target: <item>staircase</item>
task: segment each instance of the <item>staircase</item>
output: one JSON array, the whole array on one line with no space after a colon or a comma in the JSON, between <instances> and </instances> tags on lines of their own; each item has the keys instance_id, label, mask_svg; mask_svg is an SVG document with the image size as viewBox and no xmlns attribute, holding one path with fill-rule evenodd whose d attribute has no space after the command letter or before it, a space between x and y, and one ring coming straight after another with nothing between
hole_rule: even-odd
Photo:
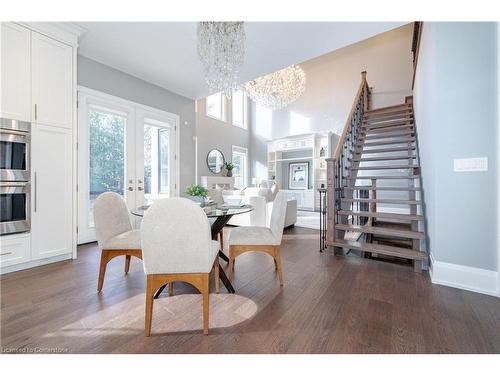
<instances>
[{"instance_id":1,"label":"staircase","mask_svg":"<svg viewBox=\"0 0 500 375\"><path fill-rule=\"evenodd\" d=\"M427 257L425 252L420 251L420 241L425 239L425 233L419 230L423 218L423 211L419 184L420 170L414 124L412 98L408 97L405 103L388 107L369 110L370 95L365 72L363 72L360 86L333 158L327 160L328 187L327 232L327 245L343 249L347 251L354 250L367 257L379 257L412 261L415 272L421 272L422 263Z\"/></svg>"}]
</instances>

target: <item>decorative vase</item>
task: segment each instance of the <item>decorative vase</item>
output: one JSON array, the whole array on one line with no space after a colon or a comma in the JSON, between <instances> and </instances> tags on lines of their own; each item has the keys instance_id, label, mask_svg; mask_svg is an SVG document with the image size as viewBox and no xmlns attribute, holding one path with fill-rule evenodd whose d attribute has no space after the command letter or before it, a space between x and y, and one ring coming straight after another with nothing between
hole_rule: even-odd
<instances>
[{"instance_id":1,"label":"decorative vase","mask_svg":"<svg viewBox=\"0 0 500 375\"><path fill-rule=\"evenodd\" d=\"M227 173L227 177L232 177L233 176L232 171L233 170L228 170Z\"/></svg>"},{"instance_id":2,"label":"decorative vase","mask_svg":"<svg viewBox=\"0 0 500 375\"><path fill-rule=\"evenodd\" d=\"M205 203L205 198L202 196L189 196L188 198L199 204L200 204L201 207L203 207Z\"/></svg>"}]
</instances>

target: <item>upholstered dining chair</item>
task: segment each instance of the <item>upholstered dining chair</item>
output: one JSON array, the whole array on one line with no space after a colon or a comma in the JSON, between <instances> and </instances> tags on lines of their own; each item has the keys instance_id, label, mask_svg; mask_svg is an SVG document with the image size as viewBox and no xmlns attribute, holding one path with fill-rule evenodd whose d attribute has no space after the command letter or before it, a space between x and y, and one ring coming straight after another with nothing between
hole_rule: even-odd
<instances>
[{"instance_id":1,"label":"upholstered dining chair","mask_svg":"<svg viewBox=\"0 0 500 375\"><path fill-rule=\"evenodd\" d=\"M285 193L280 191L277 194L273 203L269 227L250 226L233 228L230 232L228 241L229 247L228 278L232 280L235 262L236 257L246 252L250 252L255 251L267 253L274 258L275 268L278 274L280 285L283 286L283 275L280 254L280 248L285 221L286 209L286 198Z\"/></svg>"},{"instance_id":2,"label":"upholstered dining chair","mask_svg":"<svg viewBox=\"0 0 500 375\"><path fill-rule=\"evenodd\" d=\"M145 335L150 337L151 331L154 294L157 290L168 284L179 281L187 282L199 290L202 295L203 319L203 333L208 335L209 321L209 275L213 268L215 273L215 288L218 292L219 284L219 263L218 254L220 247L218 242L212 240L209 220L201 207L190 200L185 198L169 198L155 201L144 215L141 226L141 232L144 270L147 276L145 322Z\"/></svg>"},{"instance_id":3,"label":"upholstered dining chair","mask_svg":"<svg viewBox=\"0 0 500 375\"><path fill-rule=\"evenodd\" d=\"M107 265L110 260L118 256L125 256L125 273L129 272L131 257L133 256L142 259L141 243L139 230L133 230L130 220L129 212L125 201L119 194L112 192L106 192L98 196L94 204L94 218L95 228L98 245L101 250L101 256L97 290L100 292L103 287L104 279Z\"/></svg>"}]
</instances>

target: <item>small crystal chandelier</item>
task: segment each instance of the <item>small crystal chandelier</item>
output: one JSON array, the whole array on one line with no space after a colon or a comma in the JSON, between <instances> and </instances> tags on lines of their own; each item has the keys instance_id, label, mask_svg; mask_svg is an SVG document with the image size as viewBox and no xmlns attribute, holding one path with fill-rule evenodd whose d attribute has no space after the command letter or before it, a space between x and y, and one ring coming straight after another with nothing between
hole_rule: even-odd
<instances>
[{"instance_id":1,"label":"small crystal chandelier","mask_svg":"<svg viewBox=\"0 0 500 375\"><path fill-rule=\"evenodd\" d=\"M305 72L297 65L293 65L273 73L248 82L242 86L252 100L257 103L271 109L282 109L299 98L305 92L306 79Z\"/></svg>"},{"instance_id":2,"label":"small crystal chandelier","mask_svg":"<svg viewBox=\"0 0 500 375\"><path fill-rule=\"evenodd\" d=\"M217 92L221 92L228 97L231 97L232 92L238 89L238 77L239 71L244 61L245 28L243 22L199 22L197 32L197 41L198 55L203 65L205 78L211 93Z\"/></svg>"}]
</instances>

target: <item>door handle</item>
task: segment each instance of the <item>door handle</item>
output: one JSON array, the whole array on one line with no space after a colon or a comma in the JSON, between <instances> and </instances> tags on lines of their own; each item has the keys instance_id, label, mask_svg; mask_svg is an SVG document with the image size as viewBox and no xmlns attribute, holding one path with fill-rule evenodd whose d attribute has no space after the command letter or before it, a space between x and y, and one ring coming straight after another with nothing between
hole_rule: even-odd
<instances>
[{"instance_id":1,"label":"door handle","mask_svg":"<svg viewBox=\"0 0 500 375\"><path fill-rule=\"evenodd\" d=\"M34 110L35 114L34 112L35 118L36 121L37 119L37 111L38 113L37 108L37 104L35 104Z\"/></svg>"},{"instance_id":2,"label":"door handle","mask_svg":"<svg viewBox=\"0 0 500 375\"><path fill-rule=\"evenodd\" d=\"M0 256L9 255L13 253L11 252L4 252L6 253L1 253Z\"/></svg>"},{"instance_id":3,"label":"door handle","mask_svg":"<svg viewBox=\"0 0 500 375\"><path fill-rule=\"evenodd\" d=\"M131 186L129 187L128 188L129 191L133 191L135 189Z\"/></svg>"},{"instance_id":4,"label":"door handle","mask_svg":"<svg viewBox=\"0 0 500 375\"><path fill-rule=\"evenodd\" d=\"M136 189L139 191L143 191L144 190L142 186L141 188L140 186Z\"/></svg>"}]
</instances>

